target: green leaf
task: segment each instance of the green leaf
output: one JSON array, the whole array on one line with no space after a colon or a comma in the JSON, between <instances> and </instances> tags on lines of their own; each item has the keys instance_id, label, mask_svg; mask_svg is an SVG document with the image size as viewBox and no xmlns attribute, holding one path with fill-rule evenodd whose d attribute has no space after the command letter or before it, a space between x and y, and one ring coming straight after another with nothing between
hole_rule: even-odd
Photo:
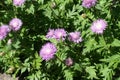
<instances>
[{"instance_id":1,"label":"green leaf","mask_svg":"<svg viewBox=\"0 0 120 80\"><path fill-rule=\"evenodd\" d=\"M102 76L104 77L103 80L112 80L113 72L113 70L108 68L106 65L104 69L101 69Z\"/></svg>"},{"instance_id":2,"label":"green leaf","mask_svg":"<svg viewBox=\"0 0 120 80\"><path fill-rule=\"evenodd\" d=\"M110 68L113 67L111 68L116 69L118 65L120 62L120 55L118 54L114 55L109 57L110 58L104 59L100 59L100 61L104 62L109 63L108 67Z\"/></svg>"},{"instance_id":3,"label":"green leaf","mask_svg":"<svg viewBox=\"0 0 120 80\"><path fill-rule=\"evenodd\" d=\"M21 41L16 41L16 43L12 45L13 47L17 49L20 48L20 44L19 46L20 42Z\"/></svg>"},{"instance_id":4,"label":"green leaf","mask_svg":"<svg viewBox=\"0 0 120 80\"><path fill-rule=\"evenodd\" d=\"M34 14L35 10L34 9L34 5L32 3L31 6L26 10L28 13L29 14Z\"/></svg>"},{"instance_id":5,"label":"green leaf","mask_svg":"<svg viewBox=\"0 0 120 80\"><path fill-rule=\"evenodd\" d=\"M91 39L87 40L87 42L85 43L85 47L86 47L83 51L83 53L89 52L95 49L96 47L97 49L96 45L97 47L97 41L96 43L95 39Z\"/></svg>"},{"instance_id":6,"label":"green leaf","mask_svg":"<svg viewBox=\"0 0 120 80\"><path fill-rule=\"evenodd\" d=\"M120 40L116 39L114 39L114 40L111 44L112 47L120 47Z\"/></svg>"},{"instance_id":7,"label":"green leaf","mask_svg":"<svg viewBox=\"0 0 120 80\"><path fill-rule=\"evenodd\" d=\"M66 79L67 80L73 80L73 73L71 71L67 70L65 70L64 73L66 75L64 75Z\"/></svg>"},{"instance_id":8,"label":"green leaf","mask_svg":"<svg viewBox=\"0 0 120 80\"><path fill-rule=\"evenodd\" d=\"M25 72L27 69L26 67L25 67L21 69L21 74Z\"/></svg>"},{"instance_id":9,"label":"green leaf","mask_svg":"<svg viewBox=\"0 0 120 80\"><path fill-rule=\"evenodd\" d=\"M98 79L98 77L96 75L96 69L93 69L96 67L93 66L89 66L91 67L86 67L86 69L85 69L88 74L89 74L88 79L94 79L92 78Z\"/></svg>"},{"instance_id":10,"label":"green leaf","mask_svg":"<svg viewBox=\"0 0 120 80\"><path fill-rule=\"evenodd\" d=\"M81 71L82 71L82 69L78 63L75 63L74 70Z\"/></svg>"}]
</instances>

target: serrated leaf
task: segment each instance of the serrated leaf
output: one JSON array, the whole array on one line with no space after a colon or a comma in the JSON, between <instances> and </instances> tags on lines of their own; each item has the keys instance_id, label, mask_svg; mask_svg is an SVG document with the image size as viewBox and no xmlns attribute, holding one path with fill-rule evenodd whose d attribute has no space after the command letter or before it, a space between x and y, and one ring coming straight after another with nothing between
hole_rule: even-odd
<instances>
[{"instance_id":1,"label":"serrated leaf","mask_svg":"<svg viewBox=\"0 0 120 80\"><path fill-rule=\"evenodd\" d=\"M93 66L89 66L91 67L86 67L86 69L85 69L88 74L89 74L88 79L94 79L92 78L98 79L97 75L96 74L96 69L93 69L96 67Z\"/></svg>"},{"instance_id":2,"label":"serrated leaf","mask_svg":"<svg viewBox=\"0 0 120 80\"><path fill-rule=\"evenodd\" d=\"M27 69L26 67L25 67L21 69L21 74L25 72Z\"/></svg>"},{"instance_id":3,"label":"serrated leaf","mask_svg":"<svg viewBox=\"0 0 120 80\"><path fill-rule=\"evenodd\" d=\"M111 44L111 46L116 47L120 47L120 40L116 39L114 39L114 40Z\"/></svg>"},{"instance_id":4,"label":"serrated leaf","mask_svg":"<svg viewBox=\"0 0 120 80\"><path fill-rule=\"evenodd\" d=\"M82 71L82 70L79 64L75 63L74 70Z\"/></svg>"},{"instance_id":5,"label":"serrated leaf","mask_svg":"<svg viewBox=\"0 0 120 80\"><path fill-rule=\"evenodd\" d=\"M34 10L35 12L34 7L34 6L35 5L31 4L30 8L26 10L29 14L34 14Z\"/></svg>"},{"instance_id":6,"label":"serrated leaf","mask_svg":"<svg viewBox=\"0 0 120 80\"><path fill-rule=\"evenodd\" d=\"M68 70L65 70L64 73L66 75L64 75L66 79L67 80L73 80L73 73Z\"/></svg>"},{"instance_id":7,"label":"serrated leaf","mask_svg":"<svg viewBox=\"0 0 120 80\"><path fill-rule=\"evenodd\" d=\"M105 68L101 70L102 76L104 76L103 80L112 80L113 70L108 68L107 65Z\"/></svg>"}]
</instances>

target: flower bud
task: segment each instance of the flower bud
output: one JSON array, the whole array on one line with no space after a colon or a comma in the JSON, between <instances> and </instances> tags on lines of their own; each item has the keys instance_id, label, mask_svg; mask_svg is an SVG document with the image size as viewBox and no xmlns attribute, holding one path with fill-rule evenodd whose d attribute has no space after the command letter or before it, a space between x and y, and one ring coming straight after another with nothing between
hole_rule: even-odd
<instances>
[{"instance_id":1,"label":"flower bud","mask_svg":"<svg viewBox=\"0 0 120 80\"><path fill-rule=\"evenodd\" d=\"M68 66L72 66L73 65L73 61L70 57L65 60L65 64Z\"/></svg>"},{"instance_id":2,"label":"flower bud","mask_svg":"<svg viewBox=\"0 0 120 80\"><path fill-rule=\"evenodd\" d=\"M12 39L9 39L7 42L8 46L9 45L12 43Z\"/></svg>"},{"instance_id":3,"label":"flower bud","mask_svg":"<svg viewBox=\"0 0 120 80\"><path fill-rule=\"evenodd\" d=\"M86 18L88 16L84 13L82 14L81 15L82 18Z\"/></svg>"},{"instance_id":4,"label":"flower bud","mask_svg":"<svg viewBox=\"0 0 120 80\"><path fill-rule=\"evenodd\" d=\"M52 1L51 8L55 8L56 7L56 3L54 1L53 3Z\"/></svg>"},{"instance_id":5,"label":"flower bud","mask_svg":"<svg viewBox=\"0 0 120 80\"><path fill-rule=\"evenodd\" d=\"M13 66L11 67L7 70L7 73L13 73L13 72L15 69Z\"/></svg>"},{"instance_id":6,"label":"flower bud","mask_svg":"<svg viewBox=\"0 0 120 80\"><path fill-rule=\"evenodd\" d=\"M0 56L3 56L5 53L4 52L0 52Z\"/></svg>"}]
</instances>

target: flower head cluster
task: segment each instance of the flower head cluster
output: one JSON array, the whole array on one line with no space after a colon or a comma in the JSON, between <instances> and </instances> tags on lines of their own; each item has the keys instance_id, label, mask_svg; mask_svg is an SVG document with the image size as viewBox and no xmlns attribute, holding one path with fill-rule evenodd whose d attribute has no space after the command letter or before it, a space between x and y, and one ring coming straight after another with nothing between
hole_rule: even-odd
<instances>
[{"instance_id":1,"label":"flower head cluster","mask_svg":"<svg viewBox=\"0 0 120 80\"><path fill-rule=\"evenodd\" d=\"M55 45L51 43L47 42L49 43L46 43L46 44L41 47L43 48L39 51L41 58L42 56L42 59L47 61L54 57L54 53L55 54L57 50ZM64 41L67 35L67 31L66 33L65 29L49 29L49 30L46 36L47 39L53 38L59 41L59 40L63 39L61 40ZM73 32L69 33L69 40L74 42L77 43L78 43L82 41L82 38L80 36L80 32ZM73 64L72 60L73 59L69 58L65 60L67 61L65 62L67 66L69 66Z\"/></svg>"},{"instance_id":2,"label":"flower head cluster","mask_svg":"<svg viewBox=\"0 0 120 80\"><path fill-rule=\"evenodd\" d=\"M102 19L97 19L99 20L94 21L91 26L92 33L93 32L98 34L102 34L105 29L106 29L107 23L106 21Z\"/></svg>"},{"instance_id":3,"label":"flower head cluster","mask_svg":"<svg viewBox=\"0 0 120 80\"><path fill-rule=\"evenodd\" d=\"M69 38L69 40L74 42L77 43L81 42L82 40L82 38L80 36L80 32L73 32L69 33L69 35L68 40Z\"/></svg>"},{"instance_id":4,"label":"flower head cluster","mask_svg":"<svg viewBox=\"0 0 120 80\"><path fill-rule=\"evenodd\" d=\"M90 8L95 5L97 0L83 0L82 5L82 6L86 8Z\"/></svg>"},{"instance_id":5,"label":"flower head cluster","mask_svg":"<svg viewBox=\"0 0 120 80\"><path fill-rule=\"evenodd\" d=\"M9 25L4 25L0 26L0 40L3 40L11 30L12 28L13 31L17 31L21 28L22 24L23 24L21 20L17 18L13 18L9 23Z\"/></svg>"},{"instance_id":6,"label":"flower head cluster","mask_svg":"<svg viewBox=\"0 0 120 80\"><path fill-rule=\"evenodd\" d=\"M73 65L73 61L70 57L66 59L65 62L66 65L69 66Z\"/></svg>"},{"instance_id":7,"label":"flower head cluster","mask_svg":"<svg viewBox=\"0 0 120 80\"><path fill-rule=\"evenodd\" d=\"M25 0L13 0L13 4L16 6L20 6L25 3Z\"/></svg>"},{"instance_id":8,"label":"flower head cluster","mask_svg":"<svg viewBox=\"0 0 120 80\"><path fill-rule=\"evenodd\" d=\"M10 25L12 30L14 31L18 31L21 27L23 23L22 22L21 20L17 18L13 18L10 22L9 25Z\"/></svg>"},{"instance_id":9,"label":"flower head cluster","mask_svg":"<svg viewBox=\"0 0 120 80\"><path fill-rule=\"evenodd\" d=\"M39 52L41 57L42 57L42 59L47 61L53 58L55 53L56 53L57 49L55 45L49 42L45 44L44 44Z\"/></svg>"},{"instance_id":10,"label":"flower head cluster","mask_svg":"<svg viewBox=\"0 0 120 80\"><path fill-rule=\"evenodd\" d=\"M64 41L67 35L66 31L63 29L54 29L56 30L52 29L49 29L49 30L46 36L47 39L53 38L59 41L61 38L62 40L63 41ZM72 42L78 43L82 41L82 39L80 35L80 32L75 31L77 32L72 32L68 34L68 37L69 41L74 41Z\"/></svg>"},{"instance_id":11,"label":"flower head cluster","mask_svg":"<svg viewBox=\"0 0 120 80\"><path fill-rule=\"evenodd\" d=\"M10 31L10 29L8 25L4 25L0 26L0 40L3 40L7 35Z\"/></svg>"},{"instance_id":12,"label":"flower head cluster","mask_svg":"<svg viewBox=\"0 0 120 80\"><path fill-rule=\"evenodd\" d=\"M49 31L46 36L46 38L50 39L48 38L54 38L58 40L59 42L60 39L65 40L65 38L67 35L65 30L63 29L54 29L56 30L52 29L49 29Z\"/></svg>"}]
</instances>

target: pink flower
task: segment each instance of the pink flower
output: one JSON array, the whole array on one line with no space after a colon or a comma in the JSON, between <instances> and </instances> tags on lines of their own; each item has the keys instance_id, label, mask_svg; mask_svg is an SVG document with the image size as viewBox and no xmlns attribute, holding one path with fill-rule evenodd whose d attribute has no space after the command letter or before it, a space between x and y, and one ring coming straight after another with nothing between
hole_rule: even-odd
<instances>
[{"instance_id":1,"label":"pink flower","mask_svg":"<svg viewBox=\"0 0 120 80\"><path fill-rule=\"evenodd\" d=\"M65 38L67 35L65 30L63 29L56 29L54 33L55 37L55 39L60 40L60 39L65 40Z\"/></svg>"},{"instance_id":2,"label":"pink flower","mask_svg":"<svg viewBox=\"0 0 120 80\"><path fill-rule=\"evenodd\" d=\"M21 20L17 18L13 18L10 22L9 24L11 28L13 31L17 31L21 28L22 24L23 24Z\"/></svg>"},{"instance_id":3,"label":"pink flower","mask_svg":"<svg viewBox=\"0 0 120 80\"><path fill-rule=\"evenodd\" d=\"M20 6L25 3L26 0L13 0L13 4L16 6Z\"/></svg>"},{"instance_id":4,"label":"pink flower","mask_svg":"<svg viewBox=\"0 0 120 80\"><path fill-rule=\"evenodd\" d=\"M0 40L3 40L7 35L10 31L10 29L8 25L4 25L0 26Z\"/></svg>"},{"instance_id":5,"label":"pink flower","mask_svg":"<svg viewBox=\"0 0 120 80\"><path fill-rule=\"evenodd\" d=\"M78 43L82 41L82 39L80 35L80 32L72 32L70 33L69 34L68 38L71 42L72 41L76 43Z\"/></svg>"},{"instance_id":6,"label":"pink flower","mask_svg":"<svg viewBox=\"0 0 120 80\"><path fill-rule=\"evenodd\" d=\"M55 38L54 31L54 29L49 29L48 34L47 32L46 38L50 39L51 38Z\"/></svg>"},{"instance_id":7,"label":"pink flower","mask_svg":"<svg viewBox=\"0 0 120 80\"><path fill-rule=\"evenodd\" d=\"M46 36L47 39L53 38L59 41L60 40L65 40L65 39L67 35L66 31L63 29L54 29L56 30L52 29L49 29L49 30Z\"/></svg>"},{"instance_id":8,"label":"pink flower","mask_svg":"<svg viewBox=\"0 0 120 80\"><path fill-rule=\"evenodd\" d=\"M55 53L56 53L57 49L55 45L49 42L45 44L44 44L39 52L41 57L42 57L42 59L47 61L53 58Z\"/></svg>"},{"instance_id":9,"label":"pink flower","mask_svg":"<svg viewBox=\"0 0 120 80\"><path fill-rule=\"evenodd\" d=\"M102 34L105 29L106 29L107 23L106 21L102 19L97 19L99 20L94 21L91 26L92 33L93 32L98 34Z\"/></svg>"},{"instance_id":10,"label":"pink flower","mask_svg":"<svg viewBox=\"0 0 120 80\"><path fill-rule=\"evenodd\" d=\"M90 8L95 5L97 0L83 0L82 2L82 6L86 8Z\"/></svg>"}]
</instances>

